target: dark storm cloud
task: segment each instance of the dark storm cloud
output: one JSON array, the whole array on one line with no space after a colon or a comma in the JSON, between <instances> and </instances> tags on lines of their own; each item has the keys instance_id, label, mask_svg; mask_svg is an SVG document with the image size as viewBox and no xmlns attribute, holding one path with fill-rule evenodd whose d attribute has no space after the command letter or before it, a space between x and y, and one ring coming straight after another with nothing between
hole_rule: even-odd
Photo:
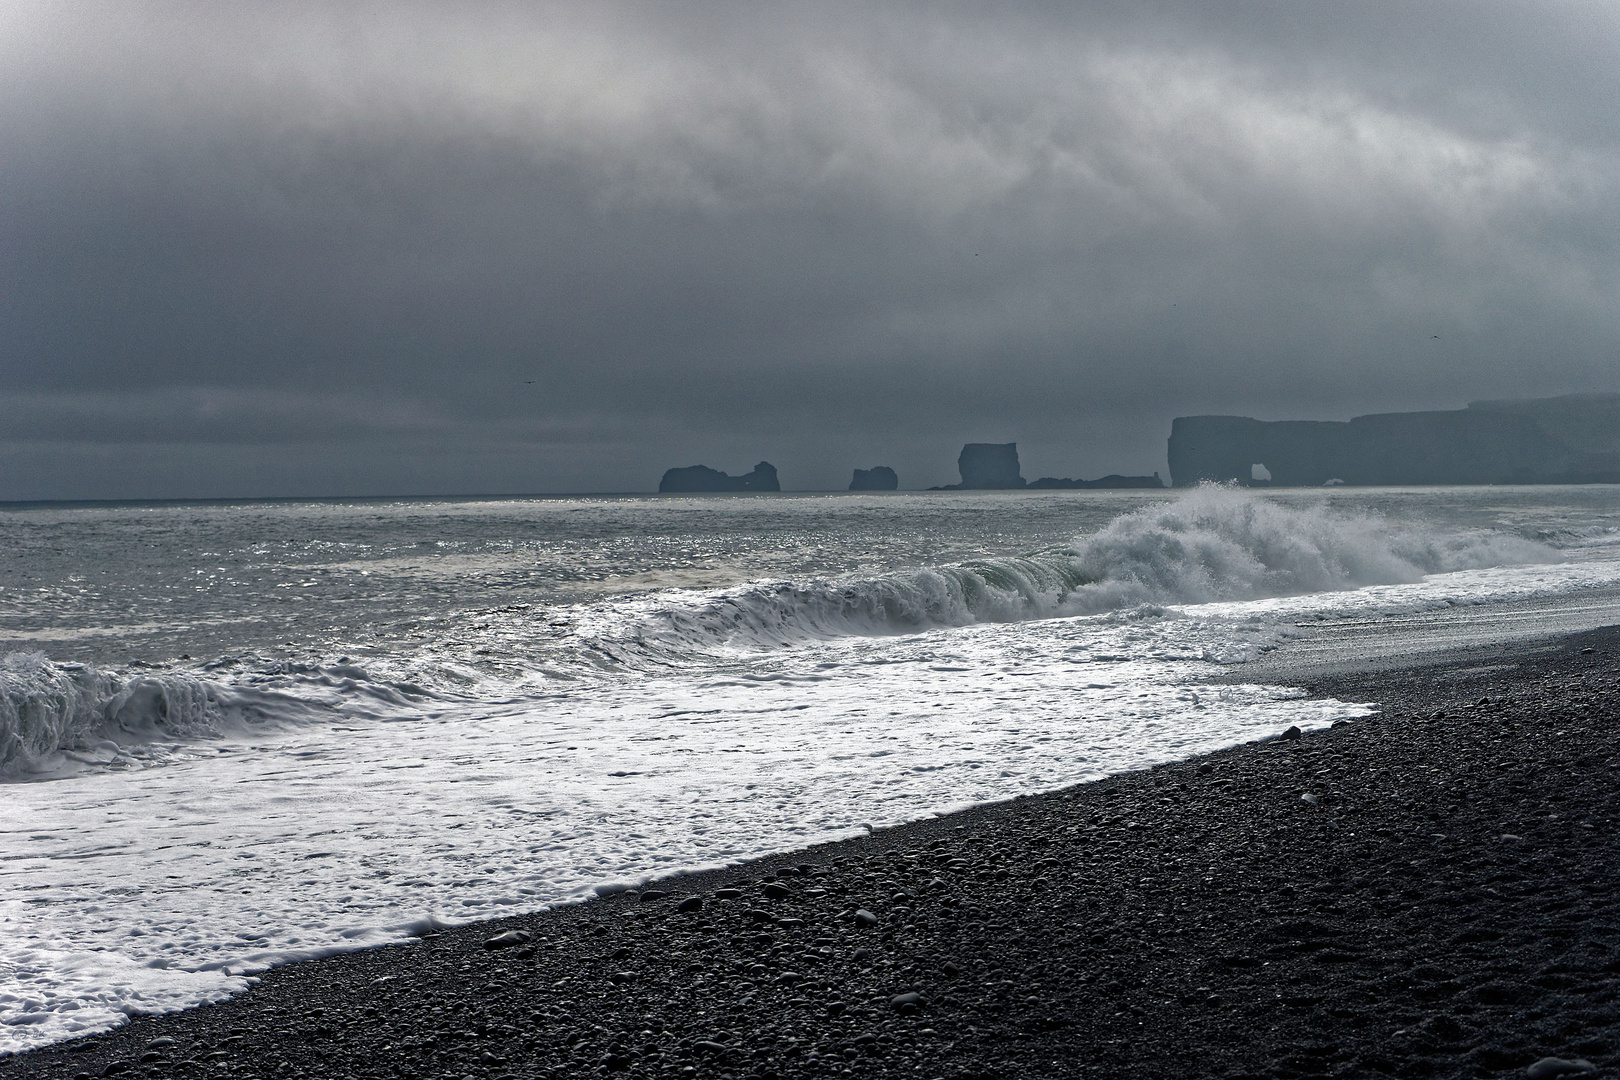
<instances>
[{"instance_id":1,"label":"dark storm cloud","mask_svg":"<svg viewBox=\"0 0 1620 1080\"><path fill-rule=\"evenodd\" d=\"M961 441L1018 439L1029 476L1160 469L1169 418L1188 411L1334 417L1378 409L1453 407L1473 398L1620 388L1614 369L1620 21L1603 5L1164 4L970 6L657 6L17 5L1 9L0 383L0 496L649 489L665 466L701 461L736 472L769 457L791 487L842 486L853 466L895 464L908 486L949 481Z\"/></svg>"}]
</instances>

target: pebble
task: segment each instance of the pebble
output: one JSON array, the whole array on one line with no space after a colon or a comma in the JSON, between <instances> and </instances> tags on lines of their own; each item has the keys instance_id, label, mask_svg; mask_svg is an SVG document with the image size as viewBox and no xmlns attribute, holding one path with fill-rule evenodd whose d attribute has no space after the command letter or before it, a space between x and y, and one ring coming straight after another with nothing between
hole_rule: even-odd
<instances>
[{"instance_id":1,"label":"pebble","mask_svg":"<svg viewBox=\"0 0 1620 1080\"><path fill-rule=\"evenodd\" d=\"M701 910L703 906L703 901L701 897L692 896L681 901L676 908L677 912L685 913L696 912Z\"/></svg>"},{"instance_id":2,"label":"pebble","mask_svg":"<svg viewBox=\"0 0 1620 1080\"><path fill-rule=\"evenodd\" d=\"M750 909L744 914L755 921L765 923L772 923L776 922L776 916L770 912L759 909Z\"/></svg>"},{"instance_id":3,"label":"pebble","mask_svg":"<svg viewBox=\"0 0 1620 1080\"><path fill-rule=\"evenodd\" d=\"M714 894L717 899L733 899L740 898L743 894L742 890L734 888L722 888L716 890Z\"/></svg>"},{"instance_id":4,"label":"pebble","mask_svg":"<svg viewBox=\"0 0 1620 1080\"><path fill-rule=\"evenodd\" d=\"M1281 733L1280 739L1288 741L1296 741L1302 739L1302 732L1300 728L1296 726L1291 726Z\"/></svg>"},{"instance_id":5,"label":"pebble","mask_svg":"<svg viewBox=\"0 0 1620 1080\"><path fill-rule=\"evenodd\" d=\"M763 887L762 892L766 897L774 899L782 899L790 897L794 895L793 890L782 884L775 882L770 882Z\"/></svg>"},{"instance_id":6,"label":"pebble","mask_svg":"<svg viewBox=\"0 0 1620 1080\"><path fill-rule=\"evenodd\" d=\"M670 895L667 891L655 890L645 890L640 893L639 898L639 902L647 902L666 898Z\"/></svg>"},{"instance_id":7,"label":"pebble","mask_svg":"<svg viewBox=\"0 0 1620 1080\"><path fill-rule=\"evenodd\" d=\"M482 946L487 950L498 950L525 944L532 940L532 936L528 932L517 930L510 930L485 940Z\"/></svg>"},{"instance_id":8,"label":"pebble","mask_svg":"<svg viewBox=\"0 0 1620 1080\"><path fill-rule=\"evenodd\" d=\"M1592 1073L1598 1071L1592 1062L1580 1058L1570 1059L1548 1056L1540 1059L1526 1068L1526 1075L1534 1080Z\"/></svg>"},{"instance_id":9,"label":"pebble","mask_svg":"<svg viewBox=\"0 0 1620 1080\"><path fill-rule=\"evenodd\" d=\"M855 911L854 916L854 920L858 926L866 927L877 926L880 920L877 915L868 909L860 908Z\"/></svg>"},{"instance_id":10,"label":"pebble","mask_svg":"<svg viewBox=\"0 0 1620 1080\"><path fill-rule=\"evenodd\" d=\"M1317 805L1321 802L1319 796L1311 793L1305 793L1300 796L1300 800L1312 805Z\"/></svg>"}]
</instances>

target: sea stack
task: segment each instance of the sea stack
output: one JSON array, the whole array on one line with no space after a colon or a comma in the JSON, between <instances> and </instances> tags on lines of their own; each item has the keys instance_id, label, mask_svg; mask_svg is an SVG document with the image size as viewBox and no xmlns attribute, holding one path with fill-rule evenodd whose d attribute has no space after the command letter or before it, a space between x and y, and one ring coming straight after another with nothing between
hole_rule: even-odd
<instances>
[{"instance_id":1,"label":"sea stack","mask_svg":"<svg viewBox=\"0 0 1620 1080\"><path fill-rule=\"evenodd\" d=\"M961 489L1014 489L1026 487L1026 483L1021 474L1020 464L1015 443L1002 444L971 443L964 445L958 460L961 483L955 486Z\"/></svg>"},{"instance_id":2,"label":"sea stack","mask_svg":"<svg viewBox=\"0 0 1620 1080\"><path fill-rule=\"evenodd\" d=\"M898 490L898 480L896 472L888 466L876 466L870 469L855 469L848 491L887 491Z\"/></svg>"},{"instance_id":3,"label":"sea stack","mask_svg":"<svg viewBox=\"0 0 1620 1080\"><path fill-rule=\"evenodd\" d=\"M658 489L660 493L739 492L777 492L781 491L776 468L768 462L761 461L747 474L735 477L703 465L668 469L662 478Z\"/></svg>"}]
</instances>

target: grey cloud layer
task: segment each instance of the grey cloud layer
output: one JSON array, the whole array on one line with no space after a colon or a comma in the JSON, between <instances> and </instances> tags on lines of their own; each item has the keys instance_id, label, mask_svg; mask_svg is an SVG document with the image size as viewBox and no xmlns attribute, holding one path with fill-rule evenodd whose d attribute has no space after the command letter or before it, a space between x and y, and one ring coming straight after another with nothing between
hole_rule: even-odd
<instances>
[{"instance_id":1,"label":"grey cloud layer","mask_svg":"<svg viewBox=\"0 0 1620 1080\"><path fill-rule=\"evenodd\" d=\"M854 465L905 464L907 484L945 482L962 440L1019 439L1032 475L1158 469L1169 417L1194 410L1334 417L1380 408L1452 406L1470 398L1620 387L1615 375L1617 18L1598 5L1107 5L1016 8L799 6L761 15L753 6L360 7L133 5L0 9L1 138L20 151L0 161L0 360L15 422L0 437L1 495L283 494L330 491L648 489L664 466L702 461L734 471L769 456L792 486L839 486ZM115 445L126 465L93 491L85 478Z\"/></svg>"}]
</instances>

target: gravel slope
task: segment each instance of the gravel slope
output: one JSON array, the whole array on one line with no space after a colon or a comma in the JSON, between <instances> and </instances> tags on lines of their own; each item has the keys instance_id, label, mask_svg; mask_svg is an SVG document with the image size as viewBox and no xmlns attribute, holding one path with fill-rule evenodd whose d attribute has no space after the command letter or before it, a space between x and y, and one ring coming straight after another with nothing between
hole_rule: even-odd
<instances>
[{"instance_id":1,"label":"gravel slope","mask_svg":"<svg viewBox=\"0 0 1620 1080\"><path fill-rule=\"evenodd\" d=\"M1327 676L1312 690L1385 705L1382 716L983 809L556 911L458 929L422 941L273 970L243 998L181 1014L139 1018L117 1031L0 1060L0 1076L711 1077L1353 1077L1620 1076L1620 860L1615 825L1620 779L1620 627L1537 647L1370 675Z\"/></svg>"}]
</instances>

